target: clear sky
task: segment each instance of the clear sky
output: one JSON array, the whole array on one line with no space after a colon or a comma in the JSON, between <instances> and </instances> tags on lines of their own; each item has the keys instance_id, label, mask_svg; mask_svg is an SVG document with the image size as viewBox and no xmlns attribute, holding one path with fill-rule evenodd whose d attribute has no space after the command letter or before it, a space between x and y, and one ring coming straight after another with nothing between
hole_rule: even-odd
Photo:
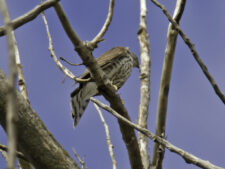
<instances>
[{"instance_id":1,"label":"clear sky","mask_svg":"<svg viewBox=\"0 0 225 169\"><path fill-rule=\"evenodd\" d=\"M111 161L106 144L104 129L97 112L91 102L89 105L77 128L73 130L73 123L70 114L70 93L74 90L73 81L67 78L63 84L64 74L57 68L48 51L48 40L42 19L39 15L35 20L21 27L15 31L31 104L50 131L63 147L73 156L72 147L76 149L78 154L85 159L88 168L99 169L111 168ZM175 56L169 96L166 130L166 137L173 144L203 159L225 168L225 131L225 106L216 95L208 81L195 61L188 48L179 36ZM181 27L195 45L196 49L221 89L225 94L225 78L224 74L225 52L225 18L225 1L188 0L181 22ZM126 0L120 1L116 0L113 20L109 29L104 37L105 39L94 52L95 58L105 51L115 46L128 46L135 54L139 56L139 45L136 34L139 26L139 0ZM148 10L148 29L150 38L151 72L151 98L148 123L148 128L154 132L160 79L166 41L168 21L159 8L149 1L147 2ZM81 1L61 1L62 5L71 22L73 27L82 40L90 40L98 33L106 18L109 2L104 0L83 0ZM61 56L75 63L81 63L79 57L73 49L73 46L67 37L53 9L48 9L46 15L53 40L54 47L57 57ZM139 70L134 69L132 75L123 87L118 91L123 99L133 122L137 120L139 101ZM130 168L127 153L116 119L108 113L103 111L104 116L109 126L116 159L119 169ZM13 19L25 13L39 3L38 1L27 0L7 0L10 14ZM188 164L179 156L166 150L164 162L164 169L194 169L199 167ZM7 72L7 48L5 38L0 36L0 68ZM160 1L173 13L176 0ZM74 74L79 75L84 71L85 67L72 67L65 64ZM7 144L4 131L0 127L0 143ZM0 169L5 168L5 163L0 155ZM152 155L153 144L150 139L149 149ZM101 96L97 98L107 103ZM2 17L0 22L2 26Z\"/></svg>"}]
</instances>

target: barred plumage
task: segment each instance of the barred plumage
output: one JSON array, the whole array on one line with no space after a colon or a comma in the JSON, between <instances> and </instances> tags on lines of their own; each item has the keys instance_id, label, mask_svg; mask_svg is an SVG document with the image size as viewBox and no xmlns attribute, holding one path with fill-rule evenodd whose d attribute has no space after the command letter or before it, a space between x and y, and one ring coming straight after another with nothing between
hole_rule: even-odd
<instances>
[{"instance_id":1,"label":"barred plumage","mask_svg":"<svg viewBox=\"0 0 225 169\"><path fill-rule=\"evenodd\" d=\"M106 52L97 58L96 60L99 65L112 83L114 85L119 89L126 81L130 75L133 67L139 67L138 59L136 55L131 52L127 47L115 47ZM75 89L71 94L72 99L71 102L71 110L72 116L74 120L74 126L76 126L84 112L84 111L87 106L89 102L90 97L95 96L99 94L96 83L95 84L94 80L84 83L81 83L78 88ZM91 77L89 72L87 69L80 78L86 79L87 78Z\"/></svg>"}]
</instances>

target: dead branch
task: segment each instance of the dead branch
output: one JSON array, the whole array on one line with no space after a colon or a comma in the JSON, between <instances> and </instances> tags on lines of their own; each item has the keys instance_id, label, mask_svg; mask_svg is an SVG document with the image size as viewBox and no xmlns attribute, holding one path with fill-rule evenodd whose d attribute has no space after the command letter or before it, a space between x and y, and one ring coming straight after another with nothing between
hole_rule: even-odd
<instances>
[{"instance_id":1,"label":"dead branch","mask_svg":"<svg viewBox=\"0 0 225 169\"><path fill-rule=\"evenodd\" d=\"M116 162L113 150L113 145L112 145L110 136L109 129L107 123L106 123L101 111L97 104L93 103L95 107L99 114L101 120L105 129L107 144L110 155L112 161L113 167L113 169L116 169L117 167L117 162Z\"/></svg>"},{"instance_id":2,"label":"dead branch","mask_svg":"<svg viewBox=\"0 0 225 169\"><path fill-rule=\"evenodd\" d=\"M82 160L81 159L77 153L75 149L76 148L73 148L73 152L75 156L78 160L82 166L82 169L83 169L83 167L86 169L88 169L87 166L86 166L84 161Z\"/></svg>"},{"instance_id":3,"label":"dead branch","mask_svg":"<svg viewBox=\"0 0 225 169\"><path fill-rule=\"evenodd\" d=\"M141 127L147 128L148 111L150 99L150 53L149 40L149 36L147 32L147 28L146 17L147 13L146 0L140 0L140 22L138 32L138 36L140 47L140 56L141 60L140 71L140 94L141 92L140 99L139 111L138 120L138 125L143 126ZM150 164L150 160L148 150L148 140L146 136L139 132L138 133L138 140L143 164L145 169L149 169Z\"/></svg>"},{"instance_id":4,"label":"dead branch","mask_svg":"<svg viewBox=\"0 0 225 169\"><path fill-rule=\"evenodd\" d=\"M89 81L91 79L81 79L76 77L70 70L63 66L61 62L58 59L54 51L53 44L51 36L48 25L46 18L44 14L45 13L42 13L42 17L44 22L47 34L49 42L49 50L53 59L58 67L65 75L74 80L75 80L75 81L80 83Z\"/></svg>"},{"instance_id":5,"label":"dead branch","mask_svg":"<svg viewBox=\"0 0 225 169\"><path fill-rule=\"evenodd\" d=\"M106 105L94 98L91 98L91 101L95 103L100 107L109 112L114 116L124 122L128 125L143 133L153 141L162 145L172 152L173 152L181 156L187 163L191 163L199 167L206 169L224 169L222 168L217 166L209 162L210 161L203 160L197 157L192 154L187 152L176 146L172 144L168 141L160 137L155 135L147 129L133 123L129 120L125 118L118 113L110 107Z\"/></svg>"},{"instance_id":6,"label":"dead branch","mask_svg":"<svg viewBox=\"0 0 225 169\"><path fill-rule=\"evenodd\" d=\"M29 101L28 97L28 93L25 81L23 72L22 67L22 66L20 58L19 50L17 44L17 42L15 36L14 31L12 31L13 38L15 49L15 57L16 65L18 76L18 83L21 94L23 95L26 100L27 98L27 101Z\"/></svg>"},{"instance_id":7,"label":"dead branch","mask_svg":"<svg viewBox=\"0 0 225 169\"><path fill-rule=\"evenodd\" d=\"M80 66L84 64L82 63L75 64L70 62L64 58L60 56L59 59L67 63L72 66Z\"/></svg>"},{"instance_id":8,"label":"dead branch","mask_svg":"<svg viewBox=\"0 0 225 169\"><path fill-rule=\"evenodd\" d=\"M107 18L102 28L98 34L96 36L90 43L93 48L97 47L97 44L102 41L104 40L102 38L108 29L110 24L112 20L113 14L114 4L114 0L110 0L109 8Z\"/></svg>"},{"instance_id":9,"label":"dead branch","mask_svg":"<svg viewBox=\"0 0 225 169\"><path fill-rule=\"evenodd\" d=\"M55 6L53 5L59 1L60 0L50 0L46 1L42 3L23 15L13 20L9 23L12 27L13 31L14 30L23 25L29 22L34 19L43 11L53 6ZM0 29L0 36L1 36L5 35L6 29L6 27L5 26L1 26Z\"/></svg>"},{"instance_id":10,"label":"dead branch","mask_svg":"<svg viewBox=\"0 0 225 169\"><path fill-rule=\"evenodd\" d=\"M31 163L36 169L50 168L59 169L80 169L79 167L68 154L63 148L55 139L34 111L29 104L20 93L16 92L16 98L15 96L17 109L16 113L17 115L16 125L18 136L18 151L22 152L25 156ZM6 129L6 104L7 102L5 97L10 87L8 82L5 76L0 69L0 123L5 131Z\"/></svg>"},{"instance_id":11,"label":"dead branch","mask_svg":"<svg viewBox=\"0 0 225 169\"><path fill-rule=\"evenodd\" d=\"M165 136L166 121L167 109L168 99L172 69L174 55L175 51L178 32L175 30L172 24L169 24L168 28L167 39L167 43L165 53L163 66L161 78L159 94L158 101L158 108L156 122L156 135L161 137L164 138ZM164 147L156 143L154 147L153 158L152 165L156 167L156 169L161 169L162 167L162 163L164 156ZM174 11L173 18L176 22L178 25L184 10L186 2L186 0L177 0L176 7Z\"/></svg>"},{"instance_id":12,"label":"dead branch","mask_svg":"<svg viewBox=\"0 0 225 169\"><path fill-rule=\"evenodd\" d=\"M176 29L182 38L189 48L191 52L198 64L202 70L204 74L209 81L214 90L217 95L225 105L225 97L224 95L219 88L211 74L209 72L206 66L198 54L193 43L190 40L185 34L180 27L176 22L171 16L166 8L156 0L150 0L157 6L158 6L167 17L170 22L171 22L174 27L174 29Z\"/></svg>"}]
</instances>

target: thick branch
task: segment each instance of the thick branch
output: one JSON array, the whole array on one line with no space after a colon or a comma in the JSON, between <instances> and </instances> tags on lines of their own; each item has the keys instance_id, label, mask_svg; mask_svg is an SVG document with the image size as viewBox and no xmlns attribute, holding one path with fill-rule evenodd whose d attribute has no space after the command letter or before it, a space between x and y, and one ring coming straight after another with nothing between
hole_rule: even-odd
<instances>
[{"instance_id":1,"label":"thick branch","mask_svg":"<svg viewBox=\"0 0 225 169\"><path fill-rule=\"evenodd\" d=\"M11 21L10 24L12 26L13 30L14 30L19 27L29 22L34 19L43 11L51 7L60 0L49 0L44 2L39 5L38 5L33 9L21 16ZM0 36L6 35L5 34L6 27L5 26L1 26L0 29Z\"/></svg>"},{"instance_id":2,"label":"thick branch","mask_svg":"<svg viewBox=\"0 0 225 169\"><path fill-rule=\"evenodd\" d=\"M153 141L162 145L172 152L173 152L181 156L187 163L191 163L199 167L206 169L223 169L223 168L216 166L208 161L200 159L192 154L191 154L172 144L168 141L160 137L155 135L147 129L133 123L127 119L123 117L118 113L110 107L102 103L96 99L95 98L91 98L91 101L98 105L100 107L104 109L109 112L118 119L119 119L127 124L132 127L141 132L148 137Z\"/></svg>"},{"instance_id":3,"label":"thick branch","mask_svg":"<svg viewBox=\"0 0 225 169\"><path fill-rule=\"evenodd\" d=\"M201 59L196 50L194 45L190 40L184 33L180 27L176 22L171 16L165 7L156 0L151 0L154 4L160 8L167 17L170 22L171 22L174 27L174 29L176 29L180 35L191 51L192 54L202 70L205 75L209 81L214 90L217 95L221 100L225 105L225 97L224 95L219 88L214 79L209 72L206 66Z\"/></svg>"},{"instance_id":4,"label":"thick branch","mask_svg":"<svg viewBox=\"0 0 225 169\"><path fill-rule=\"evenodd\" d=\"M148 111L150 99L150 54L149 41L149 37L147 31L147 25L146 21L147 11L146 0L140 0L140 23L138 32L138 36L140 47L140 56L141 60L140 73L140 94L141 92L139 110L138 120L138 124L142 127L147 128ZM145 169L149 169L150 164L150 160L148 152L148 140L146 136L139 132L138 135L139 146L141 153L142 161Z\"/></svg>"},{"instance_id":5,"label":"thick branch","mask_svg":"<svg viewBox=\"0 0 225 169\"><path fill-rule=\"evenodd\" d=\"M36 169L50 168L59 169L79 169L78 165L77 165L63 148L59 144L48 130L40 119L21 94L16 91L16 99L17 113L16 111L18 117L16 122L16 126L18 133L18 150L24 154L25 156L32 164ZM0 69L0 123L5 130L6 128L6 119L5 121L6 113L6 100L5 96L9 88L9 84L6 78Z\"/></svg>"},{"instance_id":6,"label":"thick branch","mask_svg":"<svg viewBox=\"0 0 225 169\"><path fill-rule=\"evenodd\" d=\"M99 90L102 94L110 103L111 107L121 114L123 116L128 119L130 119L126 109L125 108L119 95L115 93L115 89L112 86L102 70L101 69L94 58L92 54L92 48L88 47L89 45L82 42L73 30L71 25L70 25L69 21L64 12L60 4L58 2L55 6L55 8L56 12L68 36L72 42L76 50L83 61L84 65L89 69L96 82L98 86ZM124 123L120 120L118 120L120 127L121 132L123 136L123 139L127 148L129 156L130 163L132 169L142 169L143 167L142 163L139 149L137 139L135 134L134 129Z\"/></svg>"},{"instance_id":7,"label":"thick branch","mask_svg":"<svg viewBox=\"0 0 225 169\"><path fill-rule=\"evenodd\" d=\"M159 94L158 101L158 107L156 123L156 135L164 138L165 136L166 121L167 109L168 99L172 69L173 61L176 45L177 37L178 33L171 24L169 24L167 36L167 42L164 59L163 68L161 78ZM154 149L152 165L156 166L156 169L161 169L162 167L162 163L164 155L164 147L158 144L155 144ZM185 7L186 0L177 0L176 6L173 17L176 22L179 23Z\"/></svg>"}]
</instances>

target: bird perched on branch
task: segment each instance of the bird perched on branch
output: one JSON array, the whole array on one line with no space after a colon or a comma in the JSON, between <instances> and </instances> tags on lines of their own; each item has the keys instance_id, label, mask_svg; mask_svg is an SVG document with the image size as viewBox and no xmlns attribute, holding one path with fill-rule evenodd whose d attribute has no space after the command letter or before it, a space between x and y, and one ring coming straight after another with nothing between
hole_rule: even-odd
<instances>
[{"instance_id":1,"label":"bird perched on branch","mask_svg":"<svg viewBox=\"0 0 225 169\"><path fill-rule=\"evenodd\" d=\"M98 64L102 69L115 88L118 89L124 84L130 75L132 71L132 68L135 67L139 68L139 64L137 56L128 49L130 48L124 47L115 47L107 51L97 58L96 60ZM89 102L90 98L90 97L95 96L100 94L98 90L97 86L89 71L87 70L81 75L80 79L86 79L91 78L91 80L87 82L81 83L80 82L79 87L74 90L71 94L71 109L72 117L74 121L74 127L77 125L87 106Z\"/></svg>"}]
</instances>

